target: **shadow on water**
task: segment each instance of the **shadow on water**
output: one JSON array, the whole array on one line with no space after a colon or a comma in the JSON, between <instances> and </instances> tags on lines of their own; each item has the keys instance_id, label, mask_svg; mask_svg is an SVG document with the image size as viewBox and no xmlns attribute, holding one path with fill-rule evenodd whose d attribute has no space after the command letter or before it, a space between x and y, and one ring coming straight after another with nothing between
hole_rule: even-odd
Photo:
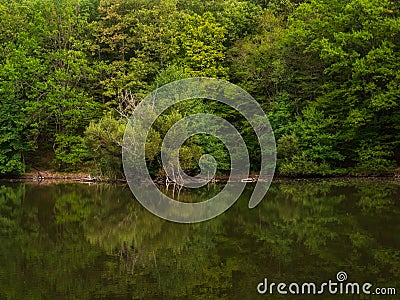
<instances>
[{"instance_id":1,"label":"shadow on water","mask_svg":"<svg viewBox=\"0 0 400 300\"><path fill-rule=\"evenodd\" d=\"M314 299L312 295L282 296L275 291L273 295L257 295L257 284L267 277L269 282L314 282L318 284L335 279L339 270L348 273L348 282L370 282L376 287L396 287L399 294L400 262L400 184L383 181L347 181L307 182L285 181L274 183L263 202L252 211L247 208L253 185L249 184L239 201L223 215L205 223L186 225L165 221L147 212L132 196L128 186L67 184L42 185L22 184L0 186L0 299L245 299ZM204 201L224 187L213 185L196 190L184 190L180 192L181 201ZM325 292L323 299L399 299L392 296L331 295Z\"/></svg>"}]
</instances>

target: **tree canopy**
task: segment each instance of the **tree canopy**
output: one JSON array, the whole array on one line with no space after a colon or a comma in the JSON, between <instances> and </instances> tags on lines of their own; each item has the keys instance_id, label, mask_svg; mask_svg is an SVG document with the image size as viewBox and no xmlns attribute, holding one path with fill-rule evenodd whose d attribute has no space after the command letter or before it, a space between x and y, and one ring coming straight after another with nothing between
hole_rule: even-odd
<instances>
[{"instance_id":1,"label":"tree canopy","mask_svg":"<svg viewBox=\"0 0 400 300\"><path fill-rule=\"evenodd\" d=\"M400 18L398 1L374 0L310 0L228 0L224 1L138 0L0 0L0 176L19 175L32 168L50 168L63 171L86 170L108 177L123 177L120 157L122 135L126 120L135 107L149 92L166 83L183 78L202 76L226 79L242 87L254 96L268 115L276 136L278 148L278 173L289 176L325 176L349 174L385 174L396 169L400 161ZM234 112L221 105L200 100L193 100L169 110L155 124L148 143L148 164L155 177L162 171L158 150L166 125L192 113L211 112L229 119L245 136L252 162L252 168L257 171L258 149L249 128ZM205 136L199 136L189 140L180 156L187 171L197 173L200 154L211 153L219 160L219 174L229 172L229 156L218 140Z\"/></svg>"}]
</instances>

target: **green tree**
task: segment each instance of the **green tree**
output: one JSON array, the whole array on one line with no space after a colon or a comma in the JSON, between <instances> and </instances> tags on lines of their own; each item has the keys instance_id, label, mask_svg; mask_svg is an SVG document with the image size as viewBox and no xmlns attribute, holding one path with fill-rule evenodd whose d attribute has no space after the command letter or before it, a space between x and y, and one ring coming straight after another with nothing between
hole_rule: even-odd
<instances>
[{"instance_id":1,"label":"green tree","mask_svg":"<svg viewBox=\"0 0 400 300\"><path fill-rule=\"evenodd\" d=\"M30 125L30 116L25 113L26 106L26 102L32 90L39 87L40 83L37 78L37 74L44 71L40 59L31 55L38 46L39 40L34 36L30 36L25 32L28 28L24 11L16 2L12 1L6 5L0 4L0 26L3 28L0 34L1 45L0 48L0 175L21 175L25 170L25 154L34 148L34 142L30 136L35 133L36 129Z\"/></svg>"},{"instance_id":2,"label":"green tree","mask_svg":"<svg viewBox=\"0 0 400 300\"><path fill-rule=\"evenodd\" d=\"M398 72L399 66L398 45L395 41L400 25L398 18L394 18L388 8L389 3L378 1L367 1L355 0L350 2L336 1L313 1L299 6L291 22L289 29L289 36L290 44L300 48L304 54L314 59L316 63L310 65L307 72L311 75L312 67L317 66L313 73L319 77L313 81L318 84L315 89L311 84L307 83L303 86L314 93L310 98L316 101L313 105L324 111L325 115L336 121L331 124L331 131L342 132L337 138L335 150L348 158L344 162L344 166L354 167L356 161L360 159L363 151L357 151L365 144L373 140L380 145L393 153L398 151L397 133L399 113L398 107L399 103L399 83ZM381 152L382 158L387 157L388 152ZM392 164L385 164L387 170Z\"/></svg>"},{"instance_id":3,"label":"green tree","mask_svg":"<svg viewBox=\"0 0 400 300\"><path fill-rule=\"evenodd\" d=\"M98 123L93 122L88 126L85 132L84 139L86 147L93 160L94 168L93 172L97 175L103 177L107 177L113 179L122 178L123 174L121 156L122 154L121 145L126 124L125 120L121 119L115 119L110 113L101 119Z\"/></svg>"}]
</instances>

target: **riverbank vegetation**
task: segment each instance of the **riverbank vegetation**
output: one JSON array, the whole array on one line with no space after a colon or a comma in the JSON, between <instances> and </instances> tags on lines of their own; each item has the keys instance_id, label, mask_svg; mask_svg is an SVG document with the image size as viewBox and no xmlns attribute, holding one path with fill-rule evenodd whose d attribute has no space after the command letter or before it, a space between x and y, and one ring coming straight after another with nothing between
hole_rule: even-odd
<instances>
[{"instance_id":1,"label":"riverbank vegetation","mask_svg":"<svg viewBox=\"0 0 400 300\"><path fill-rule=\"evenodd\" d=\"M113 178L122 178L121 143L127 118L138 103L151 91L164 84L178 79L200 76L226 79L250 92L267 112L276 137L278 150L278 173L288 176L320 176L386 174L396 169L400 161L400 4L396 1L368 0L229 0L223 1L201 0L0 0L0 176L18 176L30 170L52 169L58 171L76 171L89 170L93 174ZM153 176L163 175L157 150L168 128L187 114L209 112L225 117L243 133L256 171L259 150L246 123L223 106L210 102L193 100L169 110L155 122L146 157ZM219 174L229 172L229 156L218 140L206 136L191 139L181 153L182 164L188 172L197 173L197 160L204 152L214 155L219 164Z\"/></svg>"}]
</instances>

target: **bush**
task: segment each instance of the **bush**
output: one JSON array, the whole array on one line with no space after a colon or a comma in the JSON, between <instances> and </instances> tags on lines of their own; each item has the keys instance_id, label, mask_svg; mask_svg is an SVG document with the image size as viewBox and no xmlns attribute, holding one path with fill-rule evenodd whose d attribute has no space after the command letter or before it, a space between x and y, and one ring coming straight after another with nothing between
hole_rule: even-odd
<instances>
[{"instance_id":1,"label":"bush","mask_svg":"<svg viewBox=\"0 0 400 300\"><path fill-rule=\"evenodd\" d=\"M354 169L354 173L360 175L382 175L396 168L396 162L392 159L394 156L393 152L388 146L382 145L371 145L371 143L362 143L361 148L356 151L358 155L357 163Z\"/></svg>"},{"instance_id":2,"label":"bush","mask_svg":"<svg viewBox=\"0 0 400 300\"><path fill-rule=\"evenodd\" d=\"M60 170L73 171L77 169L78 165L85 161L89 156L89 154L85 146L83 137L79 136L72 136L60 134L57 134L55 140L55 146L56 144L55 153L55 162Z\"/></svg>"},{"instance_id":3,"label":"bush","mask_svg":"<svg viewBox=\"0 0 400 300\"><path fill-rule=\"evenodd\" d=\"M121 145L126 124L126 121L122 119L114 119L111 114L108 114L97 123L92 122L85 131L84 140L88 151L93 159L93 171L96 175L114 179L123 178L122 159L122 150Z\"/></svg>"},{"instance_id":4,"label":"bush","mask_svg":"<svg viewBox=\"0 0 400 300\"><path fill-rule=\"evenodd\" d=\"M287 160L282 163L279 168L279 173L284 176L288 176L292 177L299 176L316 176L314 175L323 176L331 175L335 172L332 171L330 166L326 163L317 164L317 163L310 161L303 155L296 155L289 161Z\"/></svg>"}]
</instances>

